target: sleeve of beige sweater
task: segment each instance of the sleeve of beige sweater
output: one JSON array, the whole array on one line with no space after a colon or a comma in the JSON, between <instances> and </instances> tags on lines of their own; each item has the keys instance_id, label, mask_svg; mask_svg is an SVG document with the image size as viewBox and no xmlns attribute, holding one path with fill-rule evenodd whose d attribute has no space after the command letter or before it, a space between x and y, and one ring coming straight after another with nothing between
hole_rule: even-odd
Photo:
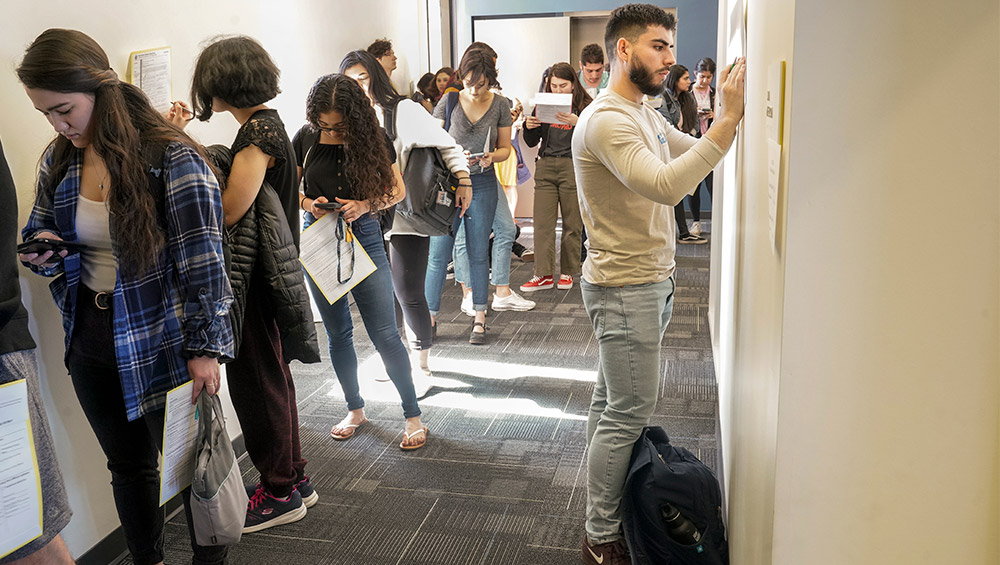
<instances>
[{"instance_id":1,"label":"sleeve of beige sweater","mask_svg":"<svg viewBox=\"0 0 1000 565\"><path fill-rule=\"evenodd\" d=\"M590 117L586 130L585 142L594 157L602 162L615 177L631 190L655 202L673 206L680 202L684 196L694 191L700 182L724 156L724 152L718 145L708 138L686 140L685 135L671 128L665 133L672 153L681 150L678 157L665 162L643 143L643 136L637 123L624 112L611 110L597 112Z\"/></svg>"}]
</instances>

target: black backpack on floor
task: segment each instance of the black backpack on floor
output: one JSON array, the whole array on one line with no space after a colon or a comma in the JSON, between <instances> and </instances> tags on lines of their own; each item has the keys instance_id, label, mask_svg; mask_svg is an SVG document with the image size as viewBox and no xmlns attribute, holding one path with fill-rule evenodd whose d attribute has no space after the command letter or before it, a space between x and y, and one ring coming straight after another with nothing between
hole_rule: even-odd
<instances>
[{"instance_id":1,"label":"black backpack on floor","mask_svg":"<svg viewBox=\"0 0 1000 565\"><path fill-rule=\"evenodd\" d=\"M622 499L623 527L633 565L729 565L728 548L722 516L721 490L714 473L687 449L672 446L665 431L659 427L645 427L634 447ZM683 519L689 520L698 531L690 537L698 538L698 542L683 544L673 540L664 514L673 515L678 510Z\"/></svg>"}]
</instances>

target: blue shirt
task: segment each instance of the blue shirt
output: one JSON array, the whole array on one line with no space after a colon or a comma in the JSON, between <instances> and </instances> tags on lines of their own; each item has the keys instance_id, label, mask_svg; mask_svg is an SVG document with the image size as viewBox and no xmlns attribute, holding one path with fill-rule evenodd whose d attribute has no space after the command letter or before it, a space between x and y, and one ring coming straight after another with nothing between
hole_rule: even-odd
<instances>
[{"instance_id":1,"label":"blue shirt","mask_svg":"<svg viewBox=\"0 0 1000 565\"><path fill-rule=\"evenodd\" d=\"M223 216L220 190L214 174L204 160L190 147L176 142L166 147L161 175L165 186L164 200L166 243L148 272L135 279L119 270L113 294L114 328L114 347L128 420L133 420L147 413L164 407L166 392L190 380L185 360L200 355L229 359L233 357L233 335L228 313L233 297L225 267L222 243ZM76 209L79 196L83 151L77 151L51 197L40 189L22 236L26 239L41 231L50 231L69 241L76 241ZM67 356L72 334L81 267L79 254L70 254L58 265L46 268L32 267L39 274L56 277L49 286L62 315ZM39 172L39 188L46 184L52 160L54 145L45 152ZM111 227L113 246L117 238L113 213Z\"/></svg>"}]
</instances>

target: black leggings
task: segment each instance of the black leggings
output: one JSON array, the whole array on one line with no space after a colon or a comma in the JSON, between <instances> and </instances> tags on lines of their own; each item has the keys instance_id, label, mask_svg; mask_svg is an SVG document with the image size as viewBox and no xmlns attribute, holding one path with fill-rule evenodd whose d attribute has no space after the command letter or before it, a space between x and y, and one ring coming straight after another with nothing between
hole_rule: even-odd
<instances>
[{"instance_id":1,"label":"black leggings","mask_svg":"<svg viewBox=\"0 0 1000 565\"><path fill-rule=\"evenodd\" d=\"M429 249L429 238L415 235L391 235L389 257L393 283L394 294L403 314L406 323L416 338L410 342L411 349L416 350L429 349L432 345L432 331L431 320L424 291Z\"/></svg>"},{"instance_id":2,"label":"black leggings","mask_svg":"<svg viewBox=\"0 0 1000 565\"><path fill-rule=\"evenodd\" d=\"M700 221L701 191L702 186L700 185L690 197L689 203L691 210L693 221L698 222ZM710 197L714 197L713 190L713 179L714 171L709 173L703 182L709 193Z\"/></svg>"}]
</instances>

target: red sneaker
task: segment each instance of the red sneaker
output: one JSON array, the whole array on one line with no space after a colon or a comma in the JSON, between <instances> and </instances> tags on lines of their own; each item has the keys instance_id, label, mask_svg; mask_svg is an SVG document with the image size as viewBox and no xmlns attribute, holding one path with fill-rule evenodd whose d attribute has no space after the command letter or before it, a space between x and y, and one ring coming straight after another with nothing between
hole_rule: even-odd
<instances>
[{"instance_id":1,"label":"red sneaker","mask_svg":"<svg viewBox=\"0 0 1000 565\"><path fill-rule=\"evenodd\" d=\"M553 276L535 276L526 283L521 285L519 289L523 292L532 292L540 290L552 289L554 285Z\"/></svg>"},{"instance_id":2,"label":"red sneaker","mask_svg":"<svg viewBox=\"0 0 1000 565\"><path fill-rule=\"evenodd\" d=\"M572 288L573 284L573 277L568 275L560 275L557 285L557 288L561 290L568 290Z\"/></svg>"}]
</instances>

